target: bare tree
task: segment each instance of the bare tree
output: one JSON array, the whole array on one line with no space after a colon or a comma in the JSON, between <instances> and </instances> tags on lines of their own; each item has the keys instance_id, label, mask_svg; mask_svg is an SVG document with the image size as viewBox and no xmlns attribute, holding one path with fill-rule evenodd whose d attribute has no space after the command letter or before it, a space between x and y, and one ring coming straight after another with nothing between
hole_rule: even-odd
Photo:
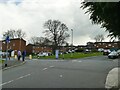
<instances>
[{"instance_id":1,"label":"bare tree","mask_svg":"<svg viewBox=\"0 0 120 90\"><path fill-rule=\"evenodd\" d=\"M29 42L32 44L37 45L35 44L40 45L44 46L43 45L45 46L46 45L51 45L52 42L46 38L44 37L36 37L34 36L30 38Z\"/></svg>"},{"instance_id":2,"label":"bare tree","mask_svg":"<svg viewBox=\"0 0 120 90\"><path fill-rule=\"evenodd\" d=\"M3 39L4 39L8 36L11 38L9 39L14 39L15 37L15 30L9 29L11 30L7 30L7 32L4 32L3 35Z\"/></svg>"},{"instance_id":3,"label":"bare tree","mask_svg":"<svg viewBox=\"0 0 120 90\"><path fill-rule=\"evenodd\" d=\"M95 36L94 39L96 42L102 42L104 40L104 36L101 34L99 34Z\"/></svg>"},{"instance_id":4,"label":"bare tree","mask_svg":"<svg viewBox=\"0 0 120 90\"><path fill-rule=\"evenodd\" d=\"M8 36L11 38L9 39L20 38L25 38L26 34L25 32L24 32L20 29L16 30L10 29L11 30L7 30L7 31L3 33L3 39L4 39Z\"/></svg>"},{"instance_id":5,"label":"bare tree","mask_svg":"<svg viewBox=\"0 0 120 90\"><path fill-rule=\"evenodd\" d=\"M46 34L44 35L48 37L45 37L49 39L47 40L51 40L53 43L53 51L55 52L56 49L59 48L60 45L64 44L66 40L69 36L69 34L67 33L69 29L68 28L64 23L62 23L58 20L49 20L44 23L44 28L47 29L43 32Z\"/></svg>"},{"instance_id":6,"label":"bare tree","mask_svg":"<svg viewBox=\"0 0 120 90\"><path fill-rule=\"evenodd\" d=\"M15 33L15 37L18 38L25 38L26 34L25 32L24 32L20 29L18 29Z\"/></svg>"}]
</instances>

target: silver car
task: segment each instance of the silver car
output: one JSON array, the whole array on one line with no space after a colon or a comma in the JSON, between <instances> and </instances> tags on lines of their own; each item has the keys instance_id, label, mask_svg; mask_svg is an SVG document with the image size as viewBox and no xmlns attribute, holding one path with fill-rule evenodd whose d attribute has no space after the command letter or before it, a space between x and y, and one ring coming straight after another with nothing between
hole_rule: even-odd
<instances>
[{"instance_id":1,"label":"silver car","mask_svg":"<svg viewBox=\"0 0 120 90\"><path fill-rule=\"evenodd\" d=\"M119 54L115 51L112 51L109 55L108 53L108 58L113 59L118 58Z\"/></svg>"}]
</instances>

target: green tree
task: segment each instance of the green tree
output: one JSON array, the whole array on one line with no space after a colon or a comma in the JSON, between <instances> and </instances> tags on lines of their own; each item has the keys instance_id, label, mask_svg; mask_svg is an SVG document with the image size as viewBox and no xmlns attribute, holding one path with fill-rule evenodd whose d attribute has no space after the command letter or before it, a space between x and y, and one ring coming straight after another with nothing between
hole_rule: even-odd
<instances>
[{"instance_id":1,"label":"green tree","mask_svg":"<svg viewBox=\"0 0 120 90\"><path fill-rule=\"evenodd\" d=\"M109 35L112 39L113 38L115 37L120 38L120 11L119 13L120 7L120 2L82 2L82 4L81 8L83 9L87 9L88 10L84 13L89 13L90 15L90 20L92 20L92 23L95 24L101 24L102 28L106 28L106 31L109 31Z\"/></svg>"}]
</instances>

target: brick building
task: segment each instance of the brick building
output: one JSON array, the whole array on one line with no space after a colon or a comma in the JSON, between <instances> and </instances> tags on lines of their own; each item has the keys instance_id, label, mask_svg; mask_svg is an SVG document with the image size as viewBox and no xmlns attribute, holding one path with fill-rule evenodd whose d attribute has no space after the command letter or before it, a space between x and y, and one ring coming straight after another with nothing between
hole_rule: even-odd
<instances>
[{"instance_id":1,"label":"brick building","mask_svg":"<svg viewBox=\"0 0 120 90\"><path fill-rule=\"evenodd\" d=\"M98 49L99 48L109 49L113 48L118 49L120 48L120 42L95 42L94 45L94 47Z\"/></svg>"},{"instance_id":2,"label":"brick building","mask_svg":"<svg viewBox=\"0 0 120 90\"><path fill-rule=\"evenodd\" d=\"M22 51L26 50L26 41L23 39L18 38L14 39L10 39L10 42L8 44L8 50L12 50L17 51L19 50ZM2 51L5 52L7 48L7 45L5 40L1 41L2 43Z\"/></svg>"},{"instance_id":3,"label":"brick building","mask_svg":"<svg viewBox=\"0 0 120 90\"><path fill-rule=\"evenodd\" d=\"M27 54L32 54L32 53L36 54L42 52L52 52L52 47L48 46L44 46L38 45L29 44L26 46L26 50Z\"/></svg>"}]
</instances>

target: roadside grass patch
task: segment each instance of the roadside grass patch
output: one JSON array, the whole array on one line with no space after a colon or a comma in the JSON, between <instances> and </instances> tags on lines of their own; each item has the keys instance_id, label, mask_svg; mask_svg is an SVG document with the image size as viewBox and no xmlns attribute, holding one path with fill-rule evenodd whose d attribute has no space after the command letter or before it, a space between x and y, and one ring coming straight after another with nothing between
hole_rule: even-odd
<instances>
[{"instance_id":1,"label":"roadside grass patch","mask_svg":"<svg viewBox=\"0 0 120 90\"><path fill-rule=\"evenodd\" d=\"M0 60L0 63L4 63L4 60Z\"/></svg>"},{"instance_id":2,"label":"roadside grass patch","mask_svg":"<svg viewBox=\"0 0 120 90\"><path fill-rule=\"evenodd\" d=\"M67 59L77 59L86 57L97 56L102 55L102 53L100 52L91 52L87 53L72 53L72 56L71 53L65 54L63 54L59 55L59 59L64 59L62 58ZM53 56L33 56L34 59L37 59L35 58L40 59L55 59L55 55L51 55Z\"/></svg>"}]
</instances>

